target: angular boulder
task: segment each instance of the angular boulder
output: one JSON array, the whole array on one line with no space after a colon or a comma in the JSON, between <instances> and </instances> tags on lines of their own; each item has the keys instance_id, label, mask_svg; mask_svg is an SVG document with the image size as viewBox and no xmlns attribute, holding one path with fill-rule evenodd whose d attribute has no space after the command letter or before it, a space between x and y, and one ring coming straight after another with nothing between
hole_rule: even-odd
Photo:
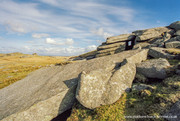
<instances>
[{"instance_id":1,"label":"angular boulder","mask_svg":"<svg viewBox=\"0 0 180 121\"><path fill-rule=\"evenodd\" d=\"M137 68L137 73L139 73L143 75L148 78L151 78L164 79L168 76L167 75L166 69L170 66L169 62L165 59L159 58L161 59L154 59L143 62L139 64L137 64L136 70Z\"/></svg>"},{"instance_id":2,"label":"angular boulder","mask_svg":"<svg viewBox=\"0 0 180 121\"><path fill-rule=\"evenodd\" d=\"M122 62L112 70L107 70L101 69L95 70L88 72L85 71L81 73L76 92L76 97L79 102L84 106L90 109L93 109L102 105L112 104L113 103L117 101L124 92L127 89L131 87L131 85L136 73L136 68L135 63L139 63L142 61L147 59L147 54L148 50L140 50L139 52L133 55L128 57Z\"/></svg>"},{"instance_id":3,"label":"angular boulder","mask_svg":"<svg viewBox=\"0 0 180 121\"><path fill-rule=\"evenodd\" d=\"M87 72L98 69L108 70L112 70L116 67L118 63L122 62L125 58L130 57L135 54L141 52L140 50L135 50L133 51L127 51L117 54L113 55L80 62L74 63L69 64L61 66L56 66L45 68L40 69L32 73L22 80L18 81L11 85L0 90L0 120L6 118L6 121L35 121L33 120L40 121L48 121L65 111L71 107L75 99L75 91L77 84L78 79L78 75L83 71Z\"/></svg>"},{"instance_id":4,"label":"angular boulder","mask_svg":"<svg viewBox=\"0 0 180 121\"><path fill-rule=\"evenodd\" d=\"M153 47L152 46L149 50L148 54L152 57L155 58L163 58L172 59L176 57L175 55L170 55L172 54L167 53L165 48Z\"/></svg>"},{"instance_id":5,"label":"angular boulder","mask_svg":"<svg viewBox=\"0 0 180 121\"><path fill-rule=\"evenodd\" d=\"M126 64L120 67L121 68L115 71L116 72L111 71L111 72L104 70L95 70L88 73L84 72L81 74L79 83L77 88L76 97L79 102L84 106L87 108L92 109L93 109L102 105L112 104L113 103L118 100L123 93L127 88L130 88L136 72L135 64L126 63Z\"/></svg>"},{"instance_id":6,"label":"angular boulder","mask_svg":"<svg viewBox=\"0 0 180 121\"><path fill-rule=\"evenodd\" d=\"M174 42L169 42L165 43L165 47L168 48L179 48L180 50L180 41L172 41Z\"/></svg>"},{"instance_id":7,"label":"angular boulder","mask_svg":"<svg viewBox=\"0 0 180 121\"><path fill-rule=\"evenodd\" d=\"M163 37L163 33L174 33L174 31L173 30L166 27L156 27L158 28L154 28L143 30L138 30L133 32L136 36L136 41L144 41L149 40L155 38Z\"/></svg>"},{"instance_id":8,"label":"angular boulder","mask_svg":"<svg viewBox=\"0 0 180 121\"><path fill-rule=\"evenodd\" d=\"M176 22L170 24L169 27L174 29L177 30L175 31L180 30L180 21L176 21Z\"/></svg>"}]
</instances>

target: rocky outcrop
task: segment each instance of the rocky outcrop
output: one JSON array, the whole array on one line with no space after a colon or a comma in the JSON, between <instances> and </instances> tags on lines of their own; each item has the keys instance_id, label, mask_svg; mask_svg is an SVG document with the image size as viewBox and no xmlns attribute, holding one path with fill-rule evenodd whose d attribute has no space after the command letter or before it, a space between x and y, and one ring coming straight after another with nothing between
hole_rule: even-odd
<instances>
[{"instance_id":1,"label":"rocky outcrop","mask_svg":"<svg viewBox=\"0 0 180 121\"><path fill-rule=\"evenodd\" d=\"M137 72L143 75L148 78L151 78L164 79L168 76L167 75L166 69L170 66L169 62L165 59L159 58L161 59L154 59L147 61L141 63L137 65Z\"/></svg>"},{"instance_id":2,"label":"rocky outcrop","mask_svg":"<svg viewBox=\"0 0 180 121\"><path fill-rule=\"evenodd\" d=\"M104 105L111 104L117 101L124 92L127 89L131 87L131 85L136 73L136 68L135 64L147 59L147 54L148 50L141 50L141 51L131 56L126 58L121 64L120 62L120 67L116 67L116 68L110 71L100 69L91 71L89 72L82 72L80 76L80 81L79 79L78 86L76 92L76 97L79 102L84 106L91 109Z\"/></svg>"},{"instance_id":3,"label":"rocky outcrop","mask_svg":"<svg viewBox=\"0 0 180 121\"><path fill-rule=\"evenodd\" d=\"M129 34L124 34L117 36L107 38L106 42L105 42L97 48L97 52L96 57L99 57L114 54L121 52L125 50L131 49L131 48L136 49L140 47L141 48L158 47L164 47L166 41L174 41L174 39L178 40L178 37L173 38L173 40L169 40L171 39L173 34L175 33L174 29L172 29L168 27L156 27L158 28L154 28L143 30L138 30L133 32ZM131 45L132 44L130 48L128 47L126 46L129 46L129 41ZM141 43L145 41L147 42L142 44ZM138 44L136 45L134 47L134 44Z\"/></svg>"},{"instance_id":4,"label":"rocky outcrop","mask_svg":"<svg viewBox=\"0 0 180 121\"><path fill-rule=\"evenodd\" d=\"M136 35L136 41L144 41L156 38L162 38L164 33L173 33L174 31L173 30L166 27L159 27L155 28L143 30L140 30L132 32Z\"/></svg>"},{"instance_id":5,"label":"rocky outcrop","mask_svg":"<svg viewBox=\"0 0 180 121\"><path fill-rule=\"evenodd\" d=\"M106 42L104 42L98 47L96 52L89 56L84 58L83 59L93 59L93 58L105 56L115 54L121 52L125 50L136 49L140 47L141 48L159 47L164 48L166 42L179 41L180 41L179 28L178 29L179 23L180 22L177 22L173 23L169 26L163 27L159 27L142 30L138 30L128 34L122 34L120 35L107 38ZM76 58L78 59L82 59L80 56Z\"/></svg>"},{"instance_id":6,"label":"rocky outcrop","mask_svg":"<svg viewBox=\"0 0 180 121\"><path fill-rule=\"evenodd\" d=\"M180 21L177 21L173 23L168 26L170 27L176 30L176 31L179 30L180 30Z\"/></svg>"},{"instance_id":7,"label":"rocky outcrop","mask_svg":"<svg viewBox=\"0 0 180 121\"><path fill-rule=\"evenodd\" d=\"M57 115L70 108L74 102L75 96L74 97L76 86L77 86L78 76L82 71L89 72L93 70L101 69L106 70L112 70L121 62L126 58L130 57L135 54L141 52L140 50L135 50L133 51L127 51L117 54L109 56L94 59L75 63L71 63L63 66L55 66L41 69L34 72L25 78L7 87L0 90L0 120L4 118L8 121L14 120L15 121L20 121L26 119L30 121L35 120L40 121L44 120L45 121L57 116Z\"/></svg>"},{"instance_id":8,"label":"rocky outcrop","mask_svg":"<svg viewBox=\"0 0 180 121\"><path fill-rule=\"evenodd\" d=\"M126 41L133 40L135 40L135 35L131 34L123 34L121 35L107 38L106 42L101 44L97 49L97 53L96 57L100 57L104 56L118 53L124 51L126 47Z\"/></svg>"}]
</instances>

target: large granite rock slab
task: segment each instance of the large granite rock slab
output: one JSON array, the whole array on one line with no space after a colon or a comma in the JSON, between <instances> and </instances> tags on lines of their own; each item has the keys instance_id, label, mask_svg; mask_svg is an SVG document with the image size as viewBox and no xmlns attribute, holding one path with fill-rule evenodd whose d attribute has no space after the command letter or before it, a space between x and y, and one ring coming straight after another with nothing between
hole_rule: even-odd
<instances>
[{"instance_id":1,"label":"large granite rock slab","mask_svg":"<svg viewBox=\"0 0 180 121\"><path fill-rule=\"evenodd\" d=\"M174 33L174 30L170 29L166 27L156 27L158 28L153 28L144 30L140 30L132 32L136 35L136 41L144 41L149 40L155 38L163 37L163 33Z\"/></svg>"},{"instance_id":2,"label":"large granite rock slab","mask_svg":"<svg viewBox=\"0 0 180 121\"><path fill-rule=\"evenodd\" d=\"M176 21L176 22L170 24L169 27L170 27L176 30L176 31L179 30L180 30L180 21Z\"/></svg>"},{"instance_id":3,"label":"large granite rock slab","mask_svg":"<svg viewBox=\"0 0 180 121\"><path fill-rule=\"evenodd\" d=\"M167 53L165 48L153 47L152 46L149 50L148 54L152 57L155 58L162 58L173 59L177 56L173 55L172 55L168 53Z\"/></svg>"},{"instance_id":4,"label":"large granite rock slab","mask_svg":"<svg viewBox=\"0 0 180 121\"><path fill-rule=\"evenodd\" d=\"M98 69L111 70L115 68L117 64L121 62L126 58L136 54L141 50L135 50L133 51L127 51L117 54L109 56L97 58L91 60L74 63L69 64L62 66L57 66L45 68L36 71L32 73L25 78L7 87L0 90L0 120L4 118L8 121L14 120L15 121L30 121L34 120L39 121L48 121L52 118L57 116L57 115L70 108L74 102L75 96L74 96L79 74L83 71L87 72Z\"/></svg>"},{"instance_id":5,"label":"large granite rock slab","mask_svg":"<svg viewBox=\"0 0 180 121\"><path fill-rule=\"evenodd\" d=\"M161 59L154 59L143 62L139 64L137 64L137 73L139 73L143 75L148 78L153 78L164 79L168 76L167 75L166 69L170 66L169 62L165 59L159 58Z\"/></svg>"},{"instance_id":6,"label":"large granite rock slab","mask_svg":"<svg viewBox=\"0 0 180 121\"><path fill-rule=\"evenodd\" d=\"M164 116L168 116L169 117L165 118L166 120L171 121L180 121L180 101L177 101L170 109L169 111L164 114Z\"/></svg>"},{"instance_id":7,"label":"large granite rock slab","mask_svg":"<svg viewBox=\"0 0 180 121\"><path fill-rule=\"evenodd\" d=\"M147 54L148 50L141 50L141 51L131 56L126 58L124 61L120 63L120 65L111 70L106 70L102 69L94 70L89 72L83 71L80 76L80 78L76 92L76 97L79 102L84 106L90 109L93 109L102 105L112 104L113 103L117 101L124 92L127 89L131 87L131 85L136 73L136 68L135 64L147 59Z\"/></svg>"},{"instance_id":8,"label":"large granite rock slab","mask_svg":"<svg viewBox=\"0 0 180 121\"><path fill-rule=\"evenodd\" d=\"M76 97L81 104L86 107L90 109L93 109L102 105L112 104L113 103L119 99L121 95L125 90L125 89L130 88L136 72L135 64L126 63L125 65L121 66L121 68L116 71L112 72L114 71L110 72L105 70L95 70L88 73L84 72L81 74L80 79L77 90Z\"/></svg>"},{"instance_id":9,"label":"large granite rock slab","mask_svg":"<svg viewBox=\"0 0 180 121\"><path fill-rule=\"evenodd\" d=\"M123 34L121 35L112 37L108 38L107 38L106 42L107 44L121 42L123 41L135 39L135 36L132 34Z\"/></svg>"}]
</instances>

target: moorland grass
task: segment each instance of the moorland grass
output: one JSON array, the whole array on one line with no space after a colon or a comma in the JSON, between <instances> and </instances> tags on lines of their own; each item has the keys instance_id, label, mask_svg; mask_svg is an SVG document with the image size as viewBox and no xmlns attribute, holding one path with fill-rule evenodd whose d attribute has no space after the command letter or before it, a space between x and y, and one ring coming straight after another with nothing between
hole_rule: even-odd
<instances>
[{"instance_id":1,"label":"moorland grass","mask_svg":"<svg viewBox=\"0 0 180 121\"><path fill-rule=\"evenodd\" d=\"M68 57L55 57L45 56L31 55L19 53L12 53L8 54L0 54L0 89L5 87L17 81L22 79L28 75L31 72L43 67L47 67L59 63L57 64L65 63Z\"/></svg>"}]
</instances>

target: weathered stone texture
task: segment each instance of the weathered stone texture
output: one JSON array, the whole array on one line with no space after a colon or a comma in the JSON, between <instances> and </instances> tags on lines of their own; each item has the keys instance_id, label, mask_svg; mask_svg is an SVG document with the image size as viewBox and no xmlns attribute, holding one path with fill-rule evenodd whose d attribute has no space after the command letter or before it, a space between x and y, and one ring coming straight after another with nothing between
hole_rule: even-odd
<instances>
[{"instance_id":1,"label":"weathered stone texture","mask_svg":"<svg viewBox=\"0 0 180 121\"><path fill-rule=\"evenodd\" d=\"M176 31L179 30L180 30L180 21L176 21L176 22L170 24L169 27L170 27L176 30Z\"/></svg>"},{"instance_id":2,"label":"weathered stone texture","mask_svg":"<svg viewBox=\"0 0 180 121\"><path fill-rule=\"evenodd\" d=\"M168 76L167 75L166 69L170 66L169 62L165 59L159 58L161 59L154 59L147 61L141 63L137 65L137 72L145 76L145 77L152 78L164 79Z\"/></svg>"},{"instance_id":3,"label":"weathered stone texture","mask_svg":"<svg viewBox=\"0 0 180 121\"><path fill-rule=\"evenodd\" d=\"M108 44L113 43L119 42L123 41L130 40L134 39L136 37L132 34L123 34L121 35L108 38L107 39L106 43Z\"/></svg>"},{"instance_id":4,"label":"weathered stone texture","mask_svg":"<svg viewBox=\"0 0 180 121\"><path fill-rule=\"evenodd\" d=\"M174 31L173 30L166 27L156 27L158 28L153 28L144 30L140 30L132 32L136 35L136 41L142 41L149 40L153 38L163 37L163 33L167 32L168 33L173 33Z\"/></svg>"},{"instance_id":5,"label":"weathered stone texture","mask_svg":"<svg viewBox=\"0 0 180 121\"><path fill-rule=\"evenodd\" d=\"M175 55L172 55L168 53L166 53L166 49L164 48L155 47L151 47L149 50L148 54L152 57L157 58L164 58L171 59L175 58Z\"/></svg>"},{"instance_id":6,"label":"weathered stone texture","mask_svg":"<svg viewBox=\"0 0 180 121\"><path fill-rule=\"evenodd\" d=\"M174 42L169 42L165 43L165 47L168 48L179 48L180 50L180 41L172 41Z\"/></svg>"},{"instance_id":7,"label":"weathered stone texture","mask_svg":"<svg viewBox=\"0 0 180 121\"><path fill-rule=\"evenodd\" d=\"M76 97L81 104L86 107L92 109L100 106L103 105L111 104L117 101L124 92L127 89L131 87L131 85L136 73L136 68L135 64L140 63L144 60L146 60L147 56L148 50L139 50L138 52L126 58L123 62L121 60L120 67L117 67L117 66L113 69L108 71L100 69L91 71L89 72L85 72L81 73L80 79L78 83L78 87L76 91Z\"/></svg>"}]
</instances>

